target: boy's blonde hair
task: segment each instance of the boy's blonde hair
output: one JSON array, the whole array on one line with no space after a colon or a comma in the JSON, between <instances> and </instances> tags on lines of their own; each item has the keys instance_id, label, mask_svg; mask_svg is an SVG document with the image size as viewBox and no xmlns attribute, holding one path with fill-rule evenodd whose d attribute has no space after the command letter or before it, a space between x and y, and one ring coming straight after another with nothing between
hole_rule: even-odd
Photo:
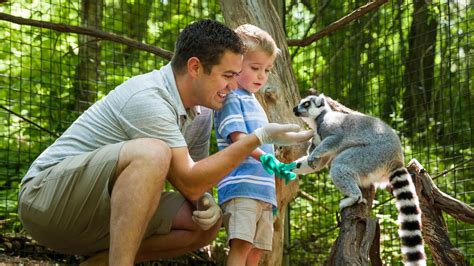
<instances>
[{"instance_id":1,"label":"boy's blonde hair","mask_svg":"<svg viewBox=\"0 0 474 266\"><path fill-rule=\"evenodd\" d=\"M275 56L281 53L280 49L277 46L273 38L267 32L256 26L249 24L243 24L235 29L235 32L239 35L243 42L246 46L248 52L257 50L261 50L266 53L272 56Z\"/></svg>"}]
</instances>

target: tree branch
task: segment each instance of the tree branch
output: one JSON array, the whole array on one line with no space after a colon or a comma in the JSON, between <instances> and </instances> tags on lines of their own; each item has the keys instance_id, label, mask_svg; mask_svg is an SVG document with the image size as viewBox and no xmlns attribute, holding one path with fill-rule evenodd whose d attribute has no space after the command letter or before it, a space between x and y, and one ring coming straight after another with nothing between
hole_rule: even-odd
<instances>
[{"instance_id":1,"label":"tree branch","mask_svg":"<svg viewBox=\"0 0 474 266\"><path fill-rule=\"evenodd\" d=\"M443 192L435 185L430 176L420 163L416 159L412 159L409 163L407 168L410 172L415 173L420 180L422 185L421 192L423 197L430 206L438 208L444 211L456 219L467 223L474 224L474 208L465 203L458 200Z\"/></svg>"},{"instance_id":2,"label":"tree branch","mask_svg":"<svg viewBox=\"0 0 474 266\"><path fill-rule=\"evenodd\" d=\"M130 47L152 53L169 60L172 58L173 52L140 42L134 40L127 37L121 36L113 33L105 32L96 29L85 27L77 26L73 26L61 23L55 23L37 20L23 18L0 12L0 20L8 21L16 24L33 26L43 28L45 28L61 32L73 33L91 36L99 39L106 40L126 45Z\"/></svg>"},{"instance_id":3,"label":"tree branch","mask_svg":"<svg viewBox=\"0 0 474 266\"><path fill-rule=\"evenodd\" d=\"M444 210L457 219L471 223L473 222L474 212L473 208L445 194L438 189L432 181L430 176L416 159L412 159L409 163L407 168L413 178L419 199L422 216L422 231L425 242L429 247L436 265L467 265L465 261L464 256L460 250L453 246L449 239L448 230L442 211Z\"/></svg>"},{"instance_id":4,"label":"tree branch","mask_svg":"<svg viewBox=\"0 0 474 266\"><path fill-rule=\"evenodd\" d=\"M48 129L25 117L20 114L13 111L2 105L0 105L0 109L4 109L5 110L9 113L14 115L23 120L46 132L55 137L59 137L61 135Z\"/></svg>"},{"instance_id":5,"label":"tree branch","mask_svg":"<svg viewBox=\"0 0 474 266\"><path fill-rule=\"evenodd\" d=\"M314 34L307 38L299 40L287 40L288 46L307 46L316 41L322 38L339 29L362 16L375 9L386 3L389 0L376 0L365 5L360 7L349 14L334 22L322 30Z\"/></svg>"}]
</instances>

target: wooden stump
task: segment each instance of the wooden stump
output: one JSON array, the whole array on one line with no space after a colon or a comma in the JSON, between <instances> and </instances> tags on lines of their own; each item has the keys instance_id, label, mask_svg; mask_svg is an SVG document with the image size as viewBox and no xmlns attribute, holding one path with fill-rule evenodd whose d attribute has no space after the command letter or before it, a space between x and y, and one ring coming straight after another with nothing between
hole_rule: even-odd
<instances>
[{"instance_id":1,"label":"wooden stump","mask_svg":"<svg viewBox=\"0 0 474 266\"><path fill-rule=\"evenodd\" d=\"M370 218L371 207L375 194L375 188L373 187L366 189L362 189L363 196L367 199L368 204L358 204L344 209L341 214L340 233L331 249L328 265L382 265L380 257L380 228L377 218Z\"/></svg>"}]
</instances>

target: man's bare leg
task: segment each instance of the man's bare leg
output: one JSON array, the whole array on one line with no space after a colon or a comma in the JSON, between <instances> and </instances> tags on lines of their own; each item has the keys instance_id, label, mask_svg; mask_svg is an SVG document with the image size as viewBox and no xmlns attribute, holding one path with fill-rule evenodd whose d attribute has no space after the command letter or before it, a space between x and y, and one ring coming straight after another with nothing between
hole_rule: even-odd
<instances>
[{"instance_id":1,"label":"man's bare leg","mask_svg":"<svg viewBox=\"0 0 474 266\"><path fill-rule=\"evenodd\" d=\"M116 174L117 177L111 193L111 204L109 265L133 265L135 261L135 257L141 243L146 228L159 203L161 194L168 171L171 158L171 153L169 148L163 141L152 139L137 139L125 143L120 153Z\"/></svg>"},{"instance_id":2,"label":"man's bare leg","mask_svg":"<svg viewBox=\"0 0 474 266\"><path fill-rule=\"evenodd\" d=\"M189 202L185 202L181 207L173 221L171 232L165 235L154 235L144 240L137 254L136 262L151 261L173 257L176 257L187 253L209 244L213 240L214 240L221 226L221 221L219 221L210 229L206 231L201 230L191 219L192 211L194 208ZM108 251L103 251L90 258L81 265L92 265L96 266L107 265L108 257Z\"/></svg>"},{"instance_id":3,"label":"man's bare leg","mask_svg":"<svg viewBox=\"0 0 474 266\"><path fill-rule=\"evenodd\" d=\"M193 222L191 218L194 208L187 200L181 207L173 221L172 227L170 233L165 235L154 235L144 240L136 257L136 262L155 260L176 257L195 250L208 244L215 239L221 225L221 220L218 221L213 227L206 231L203 230Z\"/></svg>"}]
</instances>

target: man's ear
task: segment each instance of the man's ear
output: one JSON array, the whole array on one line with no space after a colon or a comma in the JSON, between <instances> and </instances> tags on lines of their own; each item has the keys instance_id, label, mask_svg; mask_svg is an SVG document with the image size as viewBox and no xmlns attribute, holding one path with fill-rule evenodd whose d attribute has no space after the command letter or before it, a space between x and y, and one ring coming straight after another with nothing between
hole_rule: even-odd
<instances>
[{"instance_id":1,"label":"man's ear","mask_svg":"<svg viewBox=\"0 0 474 266\"><path fill-rule=\"evenodd\" d=\"M188 74L193 77L197 77L198 75L201 70L202 66L199 59L196 57L190 57L187 62L187 66Z\"/></svg>"}]
</instances>

